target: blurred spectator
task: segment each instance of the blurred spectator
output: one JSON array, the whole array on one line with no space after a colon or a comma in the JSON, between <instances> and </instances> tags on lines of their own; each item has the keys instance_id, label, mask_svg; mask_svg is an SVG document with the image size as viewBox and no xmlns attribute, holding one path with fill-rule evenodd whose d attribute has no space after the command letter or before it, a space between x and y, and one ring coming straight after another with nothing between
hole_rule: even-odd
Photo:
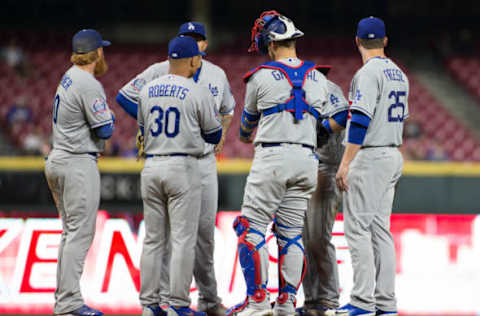
<instances>
[{"instance_id":1,"label":"blurred spectator","mask_svg":"<svg viewBox=\"0 0 480 316\"><path fill-rule=\"evenodd\" d=\"M36 127L33 131L27 134L24 139L22 144L24 153L28 155L45 155L48 151L45 153L46 147L46 143L48 147L48 144L45 135L40 127Z\"/></svg>"},{"instance_id":2,"label":"blurred spectator","mask_svg":"<svg viewBox=\"0 0 480 316\"><path fill-rule=\"evenodd\" d=\"M420 123L413 117L411 117L405 121L403 135L404 139L417 139L421 137L422 135L422 131Z\"/></svg>"},{"instance_id":3,"label":"blurred spectator","mask_svg":"<svg viewBox=\"0 0 480 316\"><path fill-rule=\"evenodd\" d=\"M32 119L32 112L28 105L28 101L26 96L19 96L16 101L9 109L6 115L7 126L11 127L14 125L30 122Z\"/></svg>"},{"instance_id":4,"label":"blurred spectator","mask_svg":"<svg viewBox=\"0 0 480 316\"><path fill-rule=\"evenodd\" d=\"M403 155L405 160L424 160L426 155L425 147L426 145L425 137L423 135L420 123L411 115L404 123L404 127L403 134L404 144L401 149Z\"/></svg>"},{"instance_id":5,"label":"blurred spectator","mask_svg":"<svg viewBox=\"0 0 480 316\"><path fill-rule=\"evenodd\" d=\"M407 139L404 141L404 145L401 147L401 151L403 155L405 160L425 160L426 153L426 149L425 151L427 141L425 137L420 137L418 138L413 138Z\"/></svg>"},{"instance_id":6,"label":"blurred spectator","mask_svg":"<svg viewBox=\"0 0 480 316\"><path fill-rule=\"evenodd\" d=\"M118 156L120 151L120 147L117 142L112 141L114 140L108 139L110 140L105 141L105 145L104 152L101 154L104 156Z\"/></svg>"},{"instance_id":7,"label":"blurred spectator","mask_svg":"<svg viewBox=\"0 0 480 316\"><path fill-rule=\"evenodd\" d=\"M442 146L436 142L432 140L431 140L426 150L425 160L434 161L445 161L449 160L449 156L448 154Z\"/></svg>"},{"instance_id":8,"label":"blurred spectator","mask_svg":"<svg viewBox=\"0 0 480 316\"><path fill-rule=\"evenodd\" d=\"M20 77L25 79L25 78L29 77L31 73L31 69L30 64L26 56L26 55L20 47L16 45L15 41L11 40L7 46L2 49L0 54L2 58L9 66L13 68Z\"/></svg>"},{"instance_id":9,"label":"blurred spectator","mask_svg":"<svg viewBox=\"0 0 480 316\"><path fill-rule=\"evenodd\" d=\"M136 158L138 151L136 147L136 138L134 137L127 142L129 142L129 146L121 153L121 156L127 158Z\"/></svg>"}]
</instances>

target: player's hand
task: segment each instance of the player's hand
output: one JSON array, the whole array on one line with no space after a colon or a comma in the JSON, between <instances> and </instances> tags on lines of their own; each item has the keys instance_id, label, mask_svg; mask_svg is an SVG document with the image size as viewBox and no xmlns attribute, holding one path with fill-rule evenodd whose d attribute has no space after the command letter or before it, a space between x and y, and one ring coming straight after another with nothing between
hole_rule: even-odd
<instances>
[{"instance_id":1,"label":"player's hand","mask_svg":"<svg viewBox=\"0 0 480 316\"><path fill-rule=\"evenodd\" d=\"M253 135L251 135L247 138L248 137L242 137L240 134L240 141L244 143L248 143L248 144L253 142L253 137L254 139Z\"/></svg>"},{"instance_id":2,"label":"player's hand","mask_svg":"<svg viewBox=\"0 0 480 316\"><path fill-rule=\"evenodd\" d=\"M138 162L141 158L145 158L144 145L144 136L142 135L140 129L137 133L136 140L136 146L138 150L137 155L137 160Z\"/></svg>"},{"instance_id":3,"label":"player's hand","mask_svg":"<svg viewBox=\"0 0 480 316\"><path fill-rule=\"evenodd\" d=\"M342 163L339 168L336 175L336 183L340 191L346 191L348 190L347 177L349 169L349 166Z\"/></svg>"},{"instance_id":4,"label":"player's hand","mask_svg":"<svg viewBox=\"0 0 480 316\"><path fill-rule=\"evenodd\" d=\"M215 155L218 155L223 149L225 142L225 136L222 136L220 141L216 146L215 144L214 151Z\"/></svg>"}]
</instances>

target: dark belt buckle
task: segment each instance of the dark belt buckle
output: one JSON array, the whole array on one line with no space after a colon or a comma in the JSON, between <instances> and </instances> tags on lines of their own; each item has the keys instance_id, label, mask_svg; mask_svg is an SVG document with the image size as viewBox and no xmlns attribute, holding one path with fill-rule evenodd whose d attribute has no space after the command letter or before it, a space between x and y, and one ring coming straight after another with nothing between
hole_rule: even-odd
<instances>
[{"instance_id":1,"label":"dark belt buckle","mask_svg":"<svg viewBox=\"0 0 480 316\"><path fill-rule=\"evenodd\" d=\"M262 143L261 146L265 148L266 147L276 147L281 146L282 143Z\"/></svg>"}]
</instances>

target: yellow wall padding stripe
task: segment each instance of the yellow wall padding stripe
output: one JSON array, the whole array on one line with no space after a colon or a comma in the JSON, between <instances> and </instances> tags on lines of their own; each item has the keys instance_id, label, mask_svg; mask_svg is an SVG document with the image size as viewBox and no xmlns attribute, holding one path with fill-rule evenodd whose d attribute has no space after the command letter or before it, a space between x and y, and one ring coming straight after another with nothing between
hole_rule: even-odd
<instances>
[{"instance_id":1,"label":"yellow wall padding stripe","mask_svg":"<svg viewBox=\"0 0 480 316\"><path fill-rule=\"evenodd\" d=\"M403 174L410 176L440 177L445 176L474 177L480 177L480 163L454 162L406 162L404 165ZM40 157L25 157L0 157L0 171L43 171L45 160ZM143 167L143 161L138 162L134 159L101 157L99 160L98 166L102 172L119 173L139 173ZM251 161L246 159L226 159L217 161L217 168L220 174L247 174L251 166Z\"/></svg>"},{"instance_id":2,"label":"yellow wall padding stripe","mask_svg":"<svg viewBox=\"0 0 480 316\"><path fill-rule=\"evenodd\" d=\"M414 176L424 176L428 177L435 176L439 177L446 176L473 177L480 177L480 163L462 162L443 162L413 161L411 162L405 162L403 170L403 175Z\"/></svg>"}]
</instances>

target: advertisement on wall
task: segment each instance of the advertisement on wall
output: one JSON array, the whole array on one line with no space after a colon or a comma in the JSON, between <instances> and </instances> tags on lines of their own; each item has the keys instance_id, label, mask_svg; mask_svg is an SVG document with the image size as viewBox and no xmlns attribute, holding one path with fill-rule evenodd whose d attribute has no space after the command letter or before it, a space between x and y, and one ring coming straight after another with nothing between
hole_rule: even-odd
<instances>
[{"instance_id":1,"label":"advertisement on wall","mask_svg":"<svg viewBox=\"0 0 480 316\"><path fill-rule=\"evenodd\" d=\"M478 288L480 281L480 216L470 215L416 215L396 214L392 216L391 229L396 243L397 267L396 287L399 311L410 314L439 313L453 315L473 315L480 312L480 292ZM0 313L25 314L52 313L58 246L60 241L61 223L58 218L0 218ZM122 218L112 218L104 211L100 211L97 221L96 235L86 260L81 286L85 302L107 313L140 313L138 294L140 283L139 263L144 235L144 224L132 225L130 220ZM236 245L237 239L232 227L233 220L240 213L234 212L219 212L217 218L215 237L215 267L219 292L225 306L230 306L241 302L245 295L245 285L238 261ZM337 259L339 266L341 293L341 303L348 302L353 277L348 247L343 231L343 216L339 214L334 226L333 241L337 249ZM270 258L268 287L274 300L277 292L277 250L275 238L269 233L267 240ZM193 282L191 289L192 300L195 304L198 292ZM300 287L297 305L303 305L303 292Z\"/></svg>"}]
</instances>

